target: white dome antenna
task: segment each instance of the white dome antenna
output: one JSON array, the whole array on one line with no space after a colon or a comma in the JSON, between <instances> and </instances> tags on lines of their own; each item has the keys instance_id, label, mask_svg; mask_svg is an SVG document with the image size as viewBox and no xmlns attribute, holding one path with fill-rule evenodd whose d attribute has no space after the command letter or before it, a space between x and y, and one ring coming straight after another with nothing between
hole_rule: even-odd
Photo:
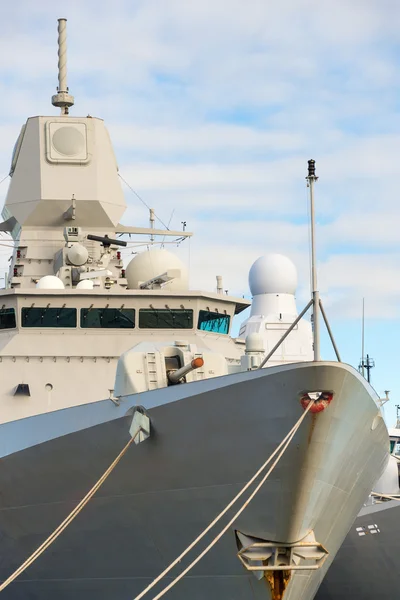
<instances>
[{"instance_id":1,"label":"white dome antenna","mask_svg":"<svg viewBox=\"0 0 400 600\"><path fill-rule=\"evenodd\" d=\"M64 289L65 287L63 281L59 277L52 275L46 275L37 281L36 286L37 289L53 290L58 289Z\"/></svg>"},{"instance_id":2,"label":"white dome antenna","mask_svg":"<svg viewBox=\"0 0 400 600\"><path fill-rule=\"evenodd\" d=\"M52 97L52 104L57 107L60 107L61 111L61 115L69 115L69 108L74 105L74 97L69 94L69 90L67 84L67 44L66 25L67 19L61 17L58 21L58 81L57 94Z\"/></svg>"},{"instance_id":3,"label":"white dome antenna","mask_svg":"<svg viewBox=\"0 0 400 600\"><path fill-rule=\"evenodd\" d=\"M81 244L77 243L68 248L67 256L70 263L75 266L83 266L87 262L89 255L87 248Z\"/></svg>"},{"instance_id":4,"label":"white dome antenna","mask_svg":"<svg viewBox=\"0 0 400 600\"><path fill-rule=\"evenodd\" d=\"M128 289L158 289L162 287L169 290L188 290L188 272L183 262L174 254L163 249L152 248L152 249L140 253L129 262L126 268L126 278L128 282Z\"/></svg>"},{"instance_id":5,"label":"white dome antenna","mask_svg":"<svg viewBox=\"0 0 400 600\"><path fill-rule=\"evenodd\" d=\"M269 254L260 257L255 261L250 270L249 275L249 284L250 290L253 296L265 294L287 294L294 295L297 287L297 274L295 266L289 258L280 254Z\"/></svg>"}]
</instances>

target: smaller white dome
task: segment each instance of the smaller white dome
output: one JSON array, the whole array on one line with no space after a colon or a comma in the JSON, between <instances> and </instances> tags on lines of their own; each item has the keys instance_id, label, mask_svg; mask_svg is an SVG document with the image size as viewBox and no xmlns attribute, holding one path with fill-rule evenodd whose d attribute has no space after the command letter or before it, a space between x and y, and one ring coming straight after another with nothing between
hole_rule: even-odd
<instances>
[{"instance_id":1,"label":"smaller white dome","mask_svg":"<svg viewBox=\"0 0 400 600\"><path fill-rule=\"evenodd\" d=\"M264 294L289 294L294 295L297 287L297 273L296 268L292 261L284 255L278 254L268 254L257 259L252 266L249 272L249 285L252 296Z\"/></svg>"},{"instance_id":2,"label":"smaller white dome","mask_svg":"<svg viewBox=\"0 0 400 600\"><path fill-rule=\"evenodd\" d=\"M184 263L174 254L168 251L162 249L152 248L154 249L142 252L132 259L128 264L126 268L126 278L128 282L128 289L138 289L140 284L150 280L168 271L177 270L179 275L163 285L163 289L174 290L188 290L188 272Z\"/></svg>"},{"instance_id":3,"label":"smaller white dome","mask_svg":"<svg viewBox=\"0 0 400 600\"><path fill-rule=\"evenodd\" d=\"M64 289L64 284L61 279L56 276L50 275L49 275L42 277L36 284L36 288L41 289Z\"/></svg>"},{"instance_id":4,"label":"smaller white dome","mask_svg":"<svg viewBox=\"0 0 400 600\"><path fill-rule=\"evenodd\" d=\"M86 247L78 243L77 243L68 248L67 255L68 259L73 265L78 266L82 266L87 262L88 258L88 251Z\"/></svg>"},{"instance_id":5,"label":"smaller white dome","mask_svg":"<svg viewBox=\"0 0 400 600\"><path fill-rule=\"evenodd\" d=\"M257 332L252 332L246 336L245 340L246 346L246 352L265 352L263 337Z\"/></svg>"},{"instance_id":6,"label":"smaller white dome","mask_svg":"<svg viewBox=\"0 0 400 600\"><path fill-rule=\"evenodd\" d=\"M76 286L77 289L88 289L90 290L94 288L94 285L93 280L86 280L88 279L78 282L78 283Z\"/></svg>"}]
</instances>

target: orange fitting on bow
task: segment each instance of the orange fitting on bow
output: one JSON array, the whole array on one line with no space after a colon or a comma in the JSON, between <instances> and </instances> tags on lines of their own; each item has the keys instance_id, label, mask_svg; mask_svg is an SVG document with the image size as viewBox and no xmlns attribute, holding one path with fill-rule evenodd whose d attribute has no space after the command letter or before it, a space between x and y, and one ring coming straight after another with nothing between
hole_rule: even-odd
<instances>
[{"instance_id":1,"label":"orange fitting on bow","mask_svg":"<svg viewBox=\"0 0 400 600\"><path fill-rule=\"evenodd\" d=\"M314 402L313 406L310 408L310 412L314 414L321 412L327 408L331 402L333 398L333 392L321 392L318 397ZM300 400L303 409L306 409L312 400L308 392L301 395Z\"/></svg>"}]
</instances>

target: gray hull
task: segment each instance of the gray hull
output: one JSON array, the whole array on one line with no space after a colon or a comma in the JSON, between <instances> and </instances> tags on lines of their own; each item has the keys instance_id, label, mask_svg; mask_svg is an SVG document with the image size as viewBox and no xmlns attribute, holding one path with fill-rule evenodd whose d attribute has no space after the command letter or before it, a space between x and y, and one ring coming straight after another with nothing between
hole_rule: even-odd
<instances>
[{"instance_id":1,"label":"gray hull","mask_svg":"<svg viewBox=\"0 0 400 600\"><path fill-rule=\"evenodd\" d=\"M400 503L395 500L375 506L362 508L325 578L316 596L316 600L394 600L400 596Z\"/></svg>"},{"instance_id":2,"label":"gray hull","mask_svg":"<svg viewBox=\"0 0 400 600\"><path fill-rule=\"evenodd\" d=\"M308 363L246 373L151 392L127 399L117 408L109 400L0 426L3 458L0 462L0 579L4 579L34 551L93 485L129 439L130 407L137 403L144 405L152 417L152 438L131 448L92 501L47 552L3 592L3 599L130 600L170 563L226 505L278 445L303 412L298 397L303 390L334 390L333 403L319 415L309 414L274 472L246 511L210 553L168 595L177 600L202 598L239 600L273 597L268 583L247 572L237 558L235 528L246 534L281 543L298 541L311 531L330 554L323 568L317 571L294 571L285 592L285 600L311 600L366 496L386 463L387 433L368 385L352 368L334 363ZM34 438L37 445L15 452L19 445L28 446ZM172 576L185 567L184 561Z\"/></svg>"}]
</instances>

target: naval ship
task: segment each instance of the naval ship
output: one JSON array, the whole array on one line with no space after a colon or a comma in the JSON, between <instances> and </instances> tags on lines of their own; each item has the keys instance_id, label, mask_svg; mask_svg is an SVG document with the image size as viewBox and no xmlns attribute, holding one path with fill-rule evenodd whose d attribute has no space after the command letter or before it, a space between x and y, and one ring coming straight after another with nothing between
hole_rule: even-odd
<instances>
[{"instance_id":1,"label":"naval ship","mask_svg":"<svg viewBox=\"0 0 400 600\"><path fill-rule=\"evenodd\" d=\"M358 598L365 600L392 600L398 597L400 578L400 555L399 550L400 526L400 431L399 406L397 406L397 427L389 429L390 443L390 457L384 473L374 486L374 491L359 513L343 543L316 596L316 600L351 600Z\"/></svg>"},{"instance_id":2,"label":"naval ship","mask_svg":"<svg viewBox=\"0 0 400 600\"><path fill-rule=\"evenodd\" d=\"M250 302L223 294L221 279L213 292L189 290L186 266L172 253L154 246L124 265L120 252L127 234L183 239L190 233L120 225L125 203L110 138L101 118L69 116L74 100L67 87L66 54L66 19L59 19L59 86L51 101L61 115L30 117L22 128L14 149L1 229L15 240L6 287L0 291L0 407L0 590L4 599L125 600L134 598L215 599L312 600L366 497L387 465L389 438L374 390L355 369L343 363L320 360L320 319L325 316L316 281L313 190L316 178L314 161L310 161L307 182L310 188L313 274L312 299L299 314L295 304L296 274L293 264L280 254L259 258L250 269L251 310L236 339L232 334L232 320L249 306ZM313 329L303 316L312 308ZM98 490L93 499L85 495L89 489Z\"/></svg>"}]
</instances>

